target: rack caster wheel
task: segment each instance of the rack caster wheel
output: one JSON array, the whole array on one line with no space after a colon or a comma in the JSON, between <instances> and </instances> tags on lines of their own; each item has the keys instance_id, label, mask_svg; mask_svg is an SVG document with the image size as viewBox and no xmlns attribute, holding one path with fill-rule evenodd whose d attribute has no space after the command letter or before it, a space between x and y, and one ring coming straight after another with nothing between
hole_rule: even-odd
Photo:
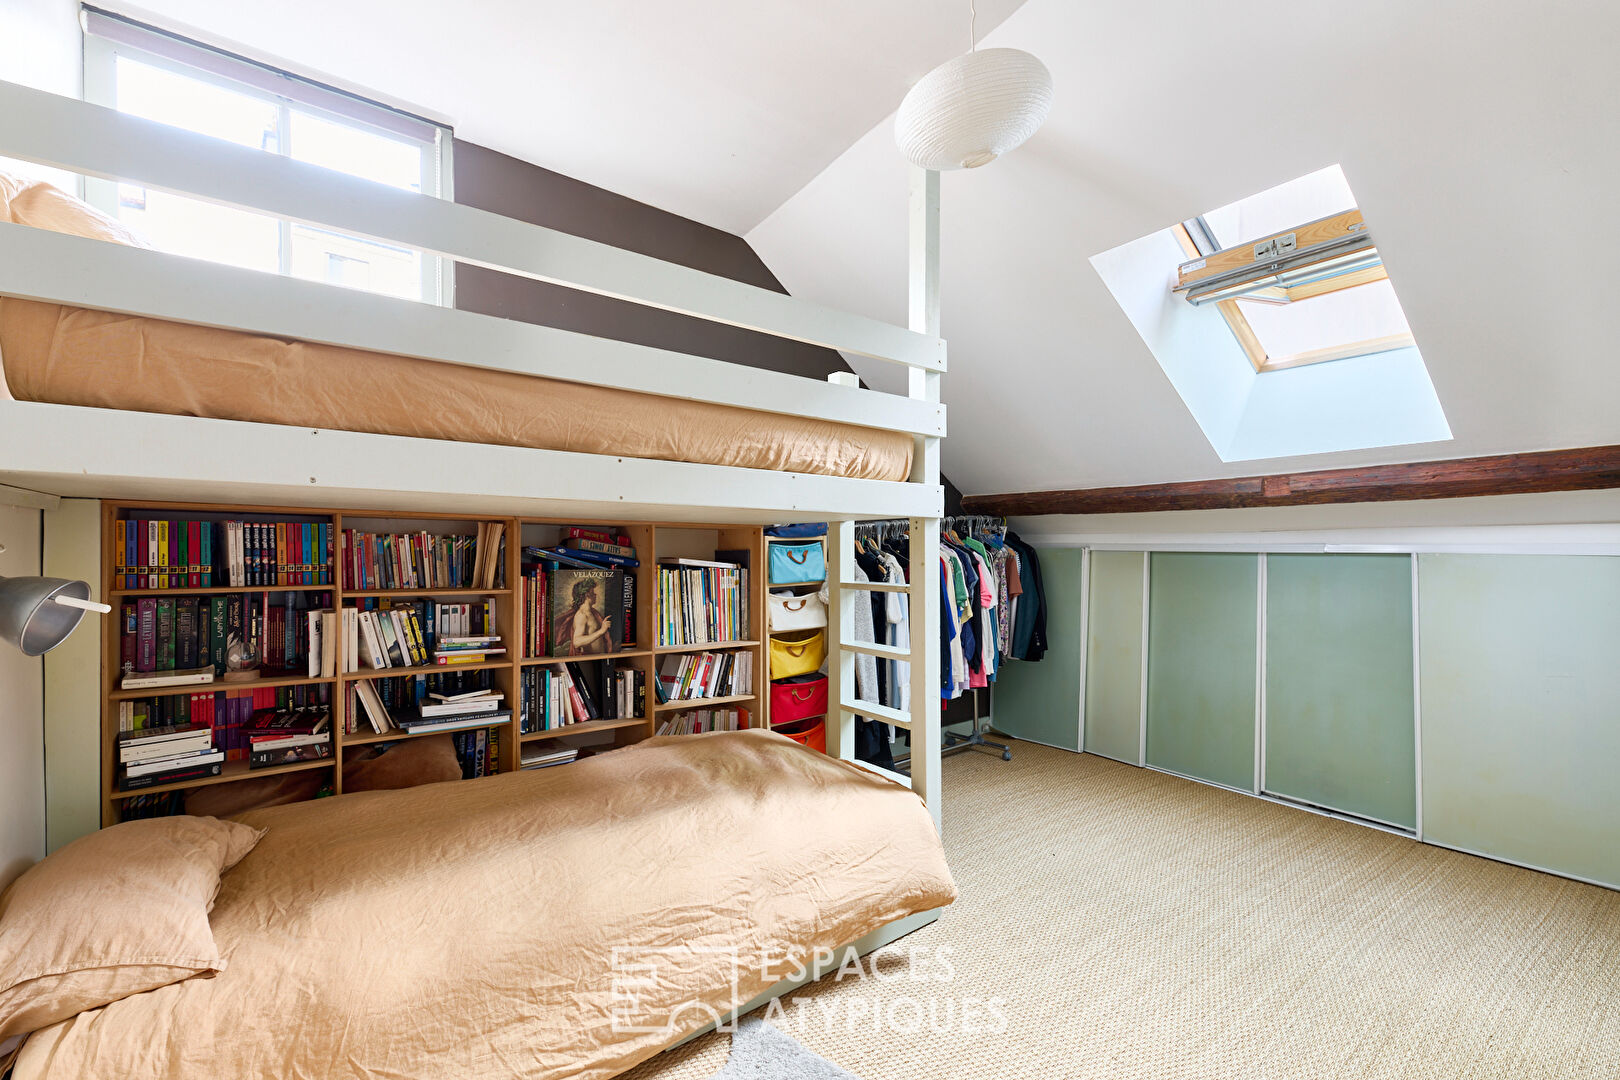
<instances>
[{"instance_id":1,"label":"rack caster wheel","mask_svg":"<svg viewBox=\"0 0 1620 1080\"><path fill-rule=\"evenodd\" d=\"M1012 761L1012 758L1010 750L1004 750L1002 754L1002 760L1008 762Z\"/></svg>"}]
</instances>

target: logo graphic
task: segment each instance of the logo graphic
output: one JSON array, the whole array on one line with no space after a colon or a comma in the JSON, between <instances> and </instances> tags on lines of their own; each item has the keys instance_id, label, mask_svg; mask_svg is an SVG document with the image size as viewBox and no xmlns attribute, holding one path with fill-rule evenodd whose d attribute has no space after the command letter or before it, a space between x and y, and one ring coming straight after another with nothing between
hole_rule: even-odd
<instances>
[{"instance_id":1,"label":"logo graphic","mask_svg":"<svg viewBox=\"0 0 1620 1080\"><path fill-rule=\"evenodd\" d=\"M611 1021L614 1033L674 1036L712 1024L720 1031L735 1032L741 1001L742 962L736 948L678 946L619 946L612 950ZM689 997L692 987L716 988L717 1004Z\"/></svg>"}]
</instances>

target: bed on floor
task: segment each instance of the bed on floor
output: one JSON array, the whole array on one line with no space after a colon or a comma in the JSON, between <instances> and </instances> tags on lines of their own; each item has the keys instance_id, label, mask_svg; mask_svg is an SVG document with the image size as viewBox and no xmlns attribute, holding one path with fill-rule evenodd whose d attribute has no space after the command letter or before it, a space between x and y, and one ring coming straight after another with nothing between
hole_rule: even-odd
<instances>
[{"instance_id":1,"label":"bed on floor","mask_svg":"<svg viewBox=\"0 0 1620 1080\"><path fill-rule=\"evenodd\" d=\"M213 977L191 977L82 1012L31 1034L17 1058L15 1080L266 1077L607 1077L628 1068L793 974L794 959L845 945L890 922L950 903L955 892L930 815L906 788L763 731L658 738L561 768L331 798L249 812L235 820L264 831L256 846L224 875L208 922L225 964ZM102 920L82 920L85 934L110 933L123 913L109 910Z\"/></svg>"}]
</instances>

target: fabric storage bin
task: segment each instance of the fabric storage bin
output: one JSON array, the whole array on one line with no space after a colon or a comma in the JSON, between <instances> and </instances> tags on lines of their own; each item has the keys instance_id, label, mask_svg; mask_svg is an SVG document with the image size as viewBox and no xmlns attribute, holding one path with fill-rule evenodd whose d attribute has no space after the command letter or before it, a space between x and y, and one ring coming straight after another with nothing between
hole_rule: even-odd
<instances>
[{"instance_id":1,"label":"fabric storage bin","mask_svg":"<svg viewBox=\"0 0 1620 1080\"><path fill-rule=\"evenodd\" d=\"M794 631L823 628L827 627L827 604L815 593L800 595L770 593L768 598L769 629L772 634Z\"/></svg>"},{"instance_id":2,"label":"fabric storage bin","mask_svg":"<svg viewBox=\"0 0 1620 1080\"><path fill-rule=\"evenodd\" d=\"M821 753L826 753L826 736L825 721L822 717L789 722L779 726L773 723L772 730Z\"/></svg>"},{"instance_id":3,"label":"fabric storage bin","mask_svg":"<svg viewBox=\"0 0 1620 1080\"><path fill-rule=\"evenodd\" d=\"M825 579L825 556L822 542L818 540L806 542L773 542L769 544L769 584L774 585L789 585L819 582Z\"/></svg>"},{"instance_id":4,"label":"fabric storage bin","mask_svg":"<svg viewBox=\"0 0 1620 1080\"><path fill-rule=\"evenodd\" d=\"M828 525L824 522L773 526L767 527L762 531L768 537L777 538L800 539L826 536L828 532Z\"/></svg>"},{"instance_id":5,"label":"fabric storage bin","mask_svg":"<svg viewBox=\"0 0 1620 1080\"><path fill-rule=\"evenodd\" d=\"M789 636L773 638L770 643L770 675L772 681L817 672L826 659L826 645L825 630L817 630L797 633Z\"/></svg>"},{"instance_id":6,"label":"fabric storage bin","mask_svg":"<svg viewBox=\"0 0 1620 1080\"><path fill-rule=\"evenodd\" d=\"M770 692L771 720L773 726L780 723L787 723L825 714L828 707L829 682L825 675L816 674L796 677L772 683Z\"/></svg>"}]
</instances>

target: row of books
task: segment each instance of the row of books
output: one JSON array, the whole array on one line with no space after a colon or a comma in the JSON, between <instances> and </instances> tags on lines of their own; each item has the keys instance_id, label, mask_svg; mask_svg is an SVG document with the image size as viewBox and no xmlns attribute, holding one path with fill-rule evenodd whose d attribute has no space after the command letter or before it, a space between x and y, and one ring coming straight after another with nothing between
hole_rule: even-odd
<instances>
[{"instance_id":1,"label":"row of books","mask_svg":"<svg viewBox=\"0 0 1620 1080\"><path fill-rule=\"evenodd\" d=\"M121 665L126 675L192 671L211 667L216 674L225 673L227 645L232 638L243 642L265 668L303 675L310 667L312 633L310 615L331 605L331 594L315 592L262 592L207 596L165 596L133 598L120 604ZM125 688L160 685L164 682L128 683Z\"/></svg>"},{"instance_id":2,"label":"row of books","mask_svg":"<svg viewBox=\"0 0 1620 1080\"><path fill-rule=\"evenodd\" d=\"M152 518L134 517L114 522L114 588L127 590L308 585L332 585L332 527L330 523L283 520L210 520L180 517Z\"/></svg>"},{"instance_id":3,"label":"row of books","mask_svg":"<svg viewBox=\"0 0 1620 1080\"><path fill-rule=\"evenodd\" d=\"M732 709L699 709L672 715L659 724L655 735L685 735L719 731L740 731L749 728L749 710L740 708Z\"/></svg>"},{"instance_id":4,"label":"row of books","mask_svg":"<svg viewBox=\"0 0 1620 1080\"><path fill-rule=\"evenodd\" d=\"M452 736L457 756L460 762L464 779L472 779L497 774L498 769L500 734L498 730L481 730L458 733Z\"/></svg>"},{"instance_id":5,"label":"row of books","mask_svg":"<svg viewBox=\"0 0 1620 1080\"><path fill-rule=\"evenodd\" d=\"M640 563L630 537L621 533L575 526L564 528L562 542L552 547L527 547L525 552L537 552L561 565L581 568L600 567L630 569L638 567Z\"/></svg>"},{"instance_id":6,"label":"row of books","mask_svg":"<svg viewBox=\"0 0 1620 1080\"><path fill-rule=\"evenodd\" d=\"M737 563L683 559L660 559L657 570L658 610L658 644L662 646L718 643L748 639L749 634L748 569Z\"/></svg>"},{"instance_id":7,"label":"row of books","mask_svg":"<svg viewBox=\"0 0 1620 1080\"><path fill-rule=\"evenodd\" d=\"M672 655L664 658L660 667L656 691L660 703L749 694L753 691L753 653L748 650L725 652L708 652Z\"/></svg>"},{"instance_id":8,"label":"row of books","mask_svg":"<svg viewBox=\"0 0 1620 1080\"><path fill-rule=\"evenodd\" d=\"M503 724L510 720L511 710L502 706L504 694L489 688L447 693L439 691L430 692L412 703L392 707L384 702L379 689L368 681L354 684L355 701L359 707L356 728L362 717L373 733L384 734L396 730L410 735L457 731Z\"/></svg>"},{"instance_id":9,"label":"row of books","mask_svg":"<svg viewBox=\"0 0 1620 1080\"><path fill-rule=\"evenodd\" d=\"M355 590L386 590L460 588L495 589L505 587L502 556L505 526L499 522L480 522L475 535L439 535L426 532L378 534L351 529L343 530L343 563L345 588Z\"/></svg>"},{"instance_id":10,"label":"row of books","mask_svg":"<svg viewBox=\"0 0 1620 1080\"><path fill-rule=\"evenodd\" d=\"M501 636L491 631L452 633L448 630L472 630L471 620L448 618L442 609L447 606L464 607L469 605L424 605L398 604L374 609L358 610L353 617L356 671L362 666L374 670L401 667L445 666L486 662L506 654ZM434 623L437 631L428 631L422 607L435 608ZM490 608L488 618L479 618L480 627L493 626L493 612Z\"/></svg>"},{"instance_id":11,"label":"row of books","mask_svg":"<svg viewBox=\"0 0 1620 1080\"><path fill-rule=\"evenodd\" d=\"M117 736L118 786L123 791L219 776L228 756L220 741L210 701L201 703L188 722L123 731ZM247 742L245 755L250 770L332 758L330 710L322 705L305 708L265 708L252 711L238 732Z\"/></svg>"},{"instance_id":12,"label":"row of books","mask_svg":"<svg viewBox=\"0 0 1620 1080\"><path fill-rule=\"evenodd\" d=\"M236 689L140 698L118 702L118 729L121 737L165 728L204 725L212 731L215 748L224 752L226 761L246 759L250 753L253 718L268 713L302 711L328 716L331 697L330 684L283 687L246 686Z\"/></svg>"},{"instance_id":13,"label":"row of books","mask_svg":"<svg viewBox=\"0 0 1620 1080\"><path fill-rule=\"evenodd\" d=\"M253 715L247 730L249 745L248 761L250 770L299 763L330 759L333 755L332 730L330 708L325 706L302 708L285 708L261 710Z\"/></svg>"},{"instance_id":14,"label":"row of books","mask_svg":"<svg viewBox=\"0 0 1620 1080\"><path fill-rule=\"evenodd\" d=\"M439 672L369 679L348 683L345 688L344 732L348 734L371 732L380 734L397 728L392 719L396 713L406 715L419 712L421 703L471 695L475 692L489 691L493 688L492 671L485 669L471 671L448 669ZM374 725L360 699L360 687L366 687L370 696L381 705L381 712L387 719L387 726L381 731Z\"/></svg>"},{"instance_id":15,"label":"row of books","mask_svg":"<svg viewBox=\"0 0 1620 1080\"><path fill-rule=\"evenodd\" d=\"M580 748L550 744L536 743L523 748L520 763L520 769L526 771L541 769L573 762L581 756Z\"/></svg>"},{"instance_id":16,"label":"row of books","mask_svg":"<svg viewBox=\"0 0 1620 1080\"><path fill-rule=\"evenodd\" d=\"M630 719L646 715L646 690L644 673L636 668L611 666L604 662L597 664L561 665L553 667L528 667L520 675L521 702L520 731L525 734L553 730L572 724L598 720Z\"/></svg>"},{"instance_id":17,"label":"row of books","mask_svg":"<svg viewBox=\"0 0 1620 1080\"><path fill-rule=\"evenodd\" d=\"M117 740L118 767L116 776L119 790L125 791L189 780L198 780L220 774L226 756L214 746L212 729L207 723L168 726L120 733Z\"/></svg>"},{"instance_id":18,"label":"row of books","mask_svg":"<svg viewBox=\"0 0 1620 1080\"><path fill-rule=\"evenodd\" d=\"M635 645L635 576L620 570L560 566L551 560L544 549L525 548L521 598L525 657L569 656L588 657L609 655Z\"/></svg>"}]
</instances>

